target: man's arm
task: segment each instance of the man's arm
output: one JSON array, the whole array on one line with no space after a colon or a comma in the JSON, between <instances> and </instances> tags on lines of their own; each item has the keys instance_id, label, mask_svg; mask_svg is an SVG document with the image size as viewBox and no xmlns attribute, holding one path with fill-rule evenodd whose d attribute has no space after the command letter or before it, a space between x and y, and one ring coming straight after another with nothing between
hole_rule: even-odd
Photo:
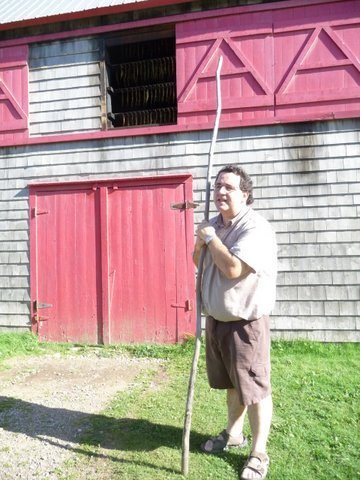
<instances>
[{"instance_id":1,"label":"man's arm","mask_svg":"<svg viewBox=\"0 0 360 480\"><path fill-rule=\"evenodd\" d=\"M198 266L202 247L206 248L205 243L199 236L197 236L193 254L193 260L196 266L197 268Z\"/></svg>"},{"instance_id":2,"label":"man's arm","mask_svg":"<svg viewBox=\"0 0 360 480\"><path fill-rule=\"evenodd\" d=\"M199 226L197 232L197 240L195 246L195 250L193 255L194 263L198 265L201 249L205 243L205 239L208 239L207 247L209 250L215 264L228 279L234 279L242 277L253 271L247 264L231 253L227 247L223 243L220 238L216 236L215 229L207 222L202 222Z\"/></svg>"},{"instance_id":3,"label":"man's arm","mask_svg":"<svg viewBox=\"0 0 360 480\"><path fill-rule=\"evenodd\" d=\"M231 253L227 247L223 244L219 237L215 236L208 244L208 248L212 256L213 260L216 265L221 271L228 279L235 279L240 278L244 276L253 271L247 264L237 257Z\"/></svg>"}]
</instances>

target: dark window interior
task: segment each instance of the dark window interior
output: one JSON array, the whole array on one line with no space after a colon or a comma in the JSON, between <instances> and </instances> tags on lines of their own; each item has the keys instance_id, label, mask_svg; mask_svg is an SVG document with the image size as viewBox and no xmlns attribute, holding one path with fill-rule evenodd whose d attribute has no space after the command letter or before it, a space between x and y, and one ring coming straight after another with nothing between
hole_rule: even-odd
<instances>
[{"instance_id":1,"label":"dark window interior","mask_svg":"<svg viewBox=\"0 0 360 480\"><path fill-rule=\"evenodd\" d=\"M106 42L106 59L108 82L108 117L113 127L175 124L177 119L176 85L175 38L171 29L160 32L148 32L136 34L127 34L120 38L111 39Z\"/></svg>"}]
</instances>

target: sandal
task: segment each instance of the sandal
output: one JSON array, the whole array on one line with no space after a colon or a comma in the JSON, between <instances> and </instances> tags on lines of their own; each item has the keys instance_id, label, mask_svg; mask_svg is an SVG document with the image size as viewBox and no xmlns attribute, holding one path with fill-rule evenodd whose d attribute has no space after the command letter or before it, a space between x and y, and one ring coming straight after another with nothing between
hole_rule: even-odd
<instances>
[{"instance_id":1,"label":"sandal","mask_svg":"<svg viewBox=\"0 0 360 480\"><path fill-rule=\"evenodd\" d=\"M226 430L223 430L218 436L209 438L205 443L201 444L201 449L203 452L211 454L226 451L230 448L244 448L247 444L247 439L243 434L239 437L234 437L228 434Z\"/></svg>"},{"instance_id":2,"label":"sandal","mask_svg":"<svg viewBox=\"0 0 360 480\"><path fill-rule=\"evenodd\" d=\"M250 479L245 472L246 468L256 473L258 475L253 479L265 479L268 470L269 464L269 457L265 454L258 452L253 451L250 455L246 461L244 465L241 473L240 480L246 480Z\"/></svg>"}]
</instances>

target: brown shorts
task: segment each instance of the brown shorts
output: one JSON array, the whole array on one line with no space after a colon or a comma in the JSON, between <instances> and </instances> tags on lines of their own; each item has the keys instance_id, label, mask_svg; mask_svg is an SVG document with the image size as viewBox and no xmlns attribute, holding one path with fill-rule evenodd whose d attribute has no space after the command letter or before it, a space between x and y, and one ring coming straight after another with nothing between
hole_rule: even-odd
<instances>
[{"instance_id":1,"label":"brown shorts","mask_svg":"<svg viewBox=\"0 0 360 480\"><path fill-rule=\"evenodd\" d=\"M251 321L242 320L231 322L222 322L208 316L206 320L206 360L209 383L212 388L219 389L236 388L242 405L250 405L258 402L266 397L271 393L270 376L270 343L269 316L264 316L257 320Z\"/></svg>"}]
</instances>

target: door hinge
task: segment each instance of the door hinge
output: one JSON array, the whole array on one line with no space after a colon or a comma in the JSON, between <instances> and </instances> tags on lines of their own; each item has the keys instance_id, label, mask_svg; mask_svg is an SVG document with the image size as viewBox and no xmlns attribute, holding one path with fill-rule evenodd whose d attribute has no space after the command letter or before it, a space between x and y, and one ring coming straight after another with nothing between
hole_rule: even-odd
<instances>
[{"instance_id":1,"label":"door hinge","mask_svg":"<svg viewBox=\"0 0 360 480\"><path fill-rule=\"evenodd\" d=\"M32 210L32 217L35 217L41 215L47 214L50 212L47 210L42 210L38 209L35 207L33 207Z\"/></svg>"},{"instance_id":2,"label":"door hinge","mask_svg":"<svg viewBox=\"0 0 360 480\"><path fill-rule=\"evenodd\" d=\"M185 202L179 203L173 203L170 205L172 210L182 210L193 209L199 206L199 204L191 201L186 200Z\"/></svg>"},{"instance_id":3,"label":"door hinge","mask_svg":"<svg viewBox=\"0 0 360 480\"><path fill-rule=\"evenodd\" d=\"M37 314L35 314L32 319L33 323L39 323L44 321L48 321L49 319L49 317L41 316Z\"/></svg>"},{"instance_id":4,"label":"door hinge","mask_svg":"<svg viewBox=\"0 0 360 480\"><path fill-rule=\"evenodd\" d=\"M49 308L53 307L53 305L49 303L43 303L36 300L33 303L33 309L36 310L45 308Z\"/></svg>"},{"instance_id":5,"label":"door hinge","mask_svg":"<svg viewBox=\"0 0 360 480\"><path fill-rule=\"evenodd\" d=\"M171 304L171 307L178 308L182 308L186 311L185 312L194 310L193 309L193 305L191 300L189 299L188 299L182 304Z\"/></svg>"}]
</instances>

